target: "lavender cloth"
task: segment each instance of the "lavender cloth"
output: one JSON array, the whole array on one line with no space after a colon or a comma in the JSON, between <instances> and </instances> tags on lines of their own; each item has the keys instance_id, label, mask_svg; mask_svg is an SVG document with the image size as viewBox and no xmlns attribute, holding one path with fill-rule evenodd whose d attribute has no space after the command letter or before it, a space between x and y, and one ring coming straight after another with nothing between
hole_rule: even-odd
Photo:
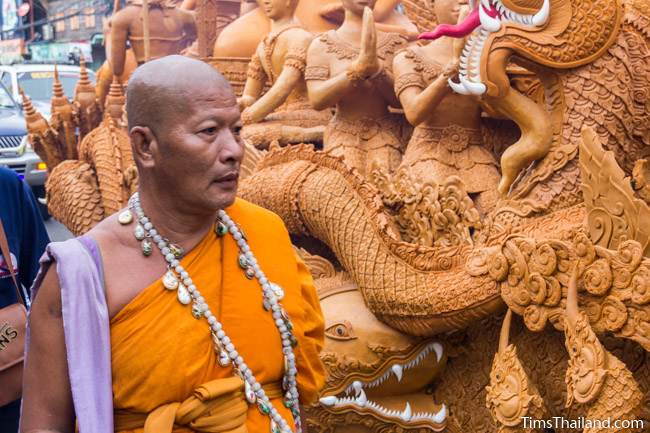
<instances>
[{"instance_id":1,"label":"lavender cloth","mask_svg":"<svg viewBox=\"0 0 650 433\"><path fill-rule=\"evenodd\" d=\"M41 267L38 275L32 287L32 300L36 295L47 270L55 261L61 290L62 312L69 377L79 433L114 433L109 318L104 289L101 257L96 242L87 236L61 242L50 243L40 261ZM27 328L27 344L29 344L29 327Z\"/></svg>"}]
</instances>

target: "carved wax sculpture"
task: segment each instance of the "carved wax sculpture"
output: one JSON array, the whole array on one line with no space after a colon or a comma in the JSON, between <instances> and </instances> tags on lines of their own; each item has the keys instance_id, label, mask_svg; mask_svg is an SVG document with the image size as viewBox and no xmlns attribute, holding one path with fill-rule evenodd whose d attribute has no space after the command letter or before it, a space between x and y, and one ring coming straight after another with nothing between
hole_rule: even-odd
<instances>
[{"instance_id":1,"label":"carved wax sculpture","mask_svg":"<svg viewBox=\"0 0 650 433\"><path fill-rule=\"evenodd\" d=\"M486 386L487 394L486 404L499 428L499 433L536 433L542 430L525 426L525 418L536 420L544 420L548 415L542 399L535 385L528 376L517 354L516 346L508 343L512 317L512 311L508 310L503 322L499 342L499 348L494 358L490 375L490 385Z\"/></svg>"},{"instance_id":2,"label":"carved wax sculpture","mask_svg":"<svg viewBox=\"0 0 650 433\"><path fill-rule=\"evenodd\" d=\"M103 121L82 139L78 147L78 158L68 158L52 169L46 183L48 206L50 213L76 235L84 234L104 218L124 207L129 197L137 188L137 173L131 150L130 142L122 121L125 99L121 86L116 76L107 97Z\"/></svg>"},{"instance_id":3,"label":"carved wax sculpture","mask_svg":"<svg viewBox=\"0 0 650 433\"><path fill-rule=\"evenodd\" d=\"M422 37L433 38L441 35L464 36L472 32L463 52L459 82L450 84L458 92L484 95L484 101L505 116L514 120L521 130L521 138L503 154L501 163L502 177L499 190L505 194L511 186L510 197L519 198L528 194L541 175L569 176L562 168L575 170L573 164L565 164L576 155L567 146L578 139L583 126L593 126L607 148L618 147L617 159L626 172L643 153L642 144L650 141L647 122L650 105L643 89L647 89L649 65L642 59L648 54L647 30L642 29L647 20L647 2L627 2L623 5L615 0L595 0L584 3L544 0L530 2L506 0L494 0L480 8L476 8L460 26L441 27ZM546 105L535 104L511 89L505 69L511 58L537 74L546 90ZM527 171L538 171L538 176L523 176L513 185L516 176L534 160L541 160ZM616 108L608 108L613 97L625 106L615 115ZM602 113L590 108L593 104L602 107ZM628 83L622 86L611 86L613 82ZM553 72L547 68L561 69ZM590 101L580 106L582 100ZM570 118L573 111L578 115Z\"/></svg>"},{"instance_id":4,"label":"carved wax sculpture","mask_svg":"<svg viewBox=\"0 0 650 433\"><path fill-rule=\"evenodd\" d=\"M336 105L336 113L327 126L324 137L324 149L335 155L344 155L346 163L355 168L364 176L374 164L385 168L392 173L399 164L408 133L402 117L389 112L388 105L400 106L393 90L393 81L391 69L392 59L396 51L405 46L406 39L400 35L375 31L371 8L363 6L366 0L345 0L346 19L339 29L325 33L313 40L309 48L305 76L310 101L315 109L322 109Z\"/></svg>"},{"instance_id":5,"label":"carved wax sculpture","mask_svg":"<svg viewBox=\"0 0 650 433\"><path fill-rule=\"evenodd\" d=\"M400 333L379 322L365 306L362 296L353 283L342 274L316 279L325 321L325 344L321 357L327 370L326 385L322 391L319 403L307 409L307 424L310 430L332 433L339 432L396 431L408 432L443 431L446 425L447 409L444 405L437 404L427 391L427 387L444 369L446 355L443 344L434 340L410 337Z\"/></svg>"},{"instance_id":6,"label":"carved wax sculpture","mask_svg":"<svg viewBox=\"0 0 650 433\"><path fill-rule=\"evenodd\" d=\"M113 79L114 74L109 61L111 54L111 37L112 17L104 21L103 27L104 43L105 51L107 59L96 72L96 93L100 106L104 108L106 97L110 89ZM123 73L118 77L121 83L126 84L131 74L137 67L137 62L134 54L132 48L128 48L125 53L125 57L123 69ZM114 14L120 9L118 8Z\"/></svg>"},{"instance_id":7,"label":"carved wax sculpture","mask_svg":"<svg viewBox=\"0 0 650 433\"><path fill-rule=\"evenodd\" d=\"M73 102L69 101L64 92L64 88L59 78L58 70L55 66L51 104L51 116L48 122L36 110L28 97L21 91L23 102L23 109L26 120L29 140L35 151L46 164L50 171L63 161L67 159L76 159L78 155L77 142L98 125L102 115L102 111L95 97L95 89L89 78L84 59L81 59L80 80L75 88Z\"/></svg>"},{"instance_id":8,"label":"carved wax sculpture","mask_svg":"<svg viewBox=\"0 0 650 433\"><path fill-rule=\"evenodd\" d=\"M588 213L587 217L590 237L597 244L603 247L614 249L627 239L633 239L641 243L644 255L650 254L650 207L644 199L643 188L647 188L645 182L645 160L640 160L635 164L631 180L618 165L613 152L604 150L599 138L592 128L584 127L579 156L582 177L582 191ZM640 198L635 195L635 189L640 190Z\"/></svg>"},{"instance_id":9,"label":"carved wax sculpture","mask_svg":"<svg viewBox=\"0 0 650 433\"><path fill-rule=\"evenodd\" d=\"M318 112L312 109L307 98L307 91L304 78L307 50L313 37L310 33L303 29L292 16L299 0L260 0L260 7L271 20L271 31L260 43L248 67L246 84L241 98L239 99L244 127L242 137L259 148L267 148L270 142L276 140L281 144L307 142L322 142L324 127L330 117L329 112ZM267 82L272 87L262 95L264 87Z\"/></svg>"},{"instance_id":10,"label":"carved wax sculpture","mask_svg":"<svg viewBox=\"0 0 650 433\"><path fill-rule=\"evenodd\" d=\"M576 266L570 279L567 297L565 321L566 345L569 355L569 361L566 375L567 393L567 406L580 403L585 410L585 418L592 420L634 420L639 418L643 396L638 384L624 363L606 350L592 329L586 314L580 311L578 303L578 267ZM612 426L603 426L585 427L583 433L630 432L630 428Z\"/></svg>"},{"instance_id":11,"label":"carved wax sculpture","mask_svg":"<svg viewBox=\"0 0 650 433\"><path fill-rule=\"evenodd\" d=\"M415 179L413 174L406 168L402 166L392 178L380 170L373 170L370 179L379 189L385 206L393 217L398 228L402 239L408 242L428 246L449 246L473 243L472 231L482 228L479 213L472 200L467 194L462 180L456 176L450 176L441 184L431 181L422 182Z\"/></svg>"},{"instance_id":12,"label":"carved wax sculpture","mask_svg":"<svg viewBox=\"0 0 650 433\"><path fill-rule=\"evenodd\" d=\"M109 60L114 74L120 76L124 73L126 58L127 40L131 46L138 64L168 55L177 54L196 37L196 26L193 17L190 12L177 8L166 0L148 0L148 7L143 7L143 0L133 0L126 3L126 7L113 15L111 19L111 49Z\"/></svg>"},{"instance_id":13,"label":"carved wax sculpture","mask_svg":"<svg viewBox=\"0 0 650 433\"><path fill-rule=\"evenodd\" d=\"M395 79L395 91L400 100L407 119L415 128L405 151L401 166L423 181L444 182L447 177L455 175L461 178L468 193L475 196L478 207L484 214L493 209L498 198L497 187L499 180L498 166L494 155L482 145L481 124L481 107L476 96L454 93L448 85L448 80L457 74L459 53L455 52L461 44L450 38L440 38L424 46L412 46L396 55L393 64ZM459 18L460 6L458 0L435 0L436 21L442 24L454 24Z\"/></svg>"},{"instance_id":14,"label":"carved wax sculpture","mask_svg":"<svg viewBox=\"0 0 650 433\"><path fill-rule=\"evenodd\" d=\"M270 20L265 14L262 8L257 8L244 14L225 27L216 40L213 56L220 57L250 58L255 52L256 48L263 38L271 29ZM297 19L307 31L317 34L337 28L344 20L344 7L341 0L300 0L295 13ZM417 36L417 29L406 16L396 10L399 0L377 0L373 8L377 29L381 31L400 34L412 40ZM250 29L257 29L252 33Z\"/></svg>"}]
</instances>

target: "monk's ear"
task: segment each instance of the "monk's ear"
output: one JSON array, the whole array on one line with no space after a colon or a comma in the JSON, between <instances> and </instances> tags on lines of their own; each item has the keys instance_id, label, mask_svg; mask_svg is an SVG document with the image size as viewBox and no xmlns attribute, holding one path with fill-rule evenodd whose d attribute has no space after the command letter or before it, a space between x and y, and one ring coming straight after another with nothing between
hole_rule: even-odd
<instances>
[{"instance_id":1,"label":"monk's ear","mask_svg":"<svg viewBox=\"0 0 650 433\"><path fill-rule=\"evenodd\" d=\"M146 168L150 168L154 166L155 162L155 155L157 151L158 144L155 136L149 127L143 126L135 126L130 130L129 134L133 152L133 156L139 167Z\"/></svg>"}]
</instances>

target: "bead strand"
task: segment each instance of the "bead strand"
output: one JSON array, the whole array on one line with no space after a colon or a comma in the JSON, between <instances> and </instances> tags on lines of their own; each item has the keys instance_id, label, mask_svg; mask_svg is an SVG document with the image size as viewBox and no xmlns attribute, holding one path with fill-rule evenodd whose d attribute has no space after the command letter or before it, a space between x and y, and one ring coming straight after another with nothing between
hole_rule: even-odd
<instances>
[{"instance_id":1,"label":"bead strand","mask_svg":"<svg viewBox=\"0 0 650 433\"><path fill-rule=\"evenodd\" d=\"M245 383L247 398L250 404L258 403L258 409L271 418L271 433L284 433L290 431L289 425L272 404L261 385L256 379L251 370L237 351L234 344L226 334L221 323L217 319L191 278L178 259L170 250L169 241L160 235L142 209L137 192L129 199L129 206L135 213L139 224L144 230L145 239L151 239L159 249L170 269L178 277L178 296L181 301L180 287L185 288L194 303L192 314L196 317L205 317L210 327L221 366L227 365L227 361L234 363L235 374L239 375ZM292 348L295 338L291 331L292 325L277 297L272 285L264 274L246 241L245 237L235 223L224 210L219 210L219 217L237 244L240 251L245 257L262 289L265 309L268 305L282 340L282 350L285 361L285 373L282 385L286 392L285 405L291 410L294 417L296 432L302 433L298 400L296 357ZM250 390L255 395L249 399Z\"/></svg>"}]
</instances>

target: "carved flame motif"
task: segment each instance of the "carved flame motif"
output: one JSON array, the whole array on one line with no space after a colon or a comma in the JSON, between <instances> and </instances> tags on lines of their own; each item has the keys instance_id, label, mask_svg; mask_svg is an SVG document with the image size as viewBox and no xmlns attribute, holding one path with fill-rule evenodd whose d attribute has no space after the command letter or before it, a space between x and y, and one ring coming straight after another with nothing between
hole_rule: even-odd
<instances>
[{"instance_id":1,"label":"carved flame motif","mask_svg":"<svg viewBox=\"0 0 650 433\"><path fill-rule=\"evenodd\" d=\"M603 150L600 140L592 128L583 128L580 149L580 164L582 175L582 189L584 198L588 211L588 221L591 238L598 245L609 248L616 248L623 240L634 239L640 242L646 254L650 252L650 231L647 226L650 221L650 206L644 201L635 196L631 181L617 163L613 152ZM636 184L641 186L642 171L639 167L636 171Z\"/></svg>"},{"instance_id":2,"label":"carved flame motif","mask_svg":"<svg viewBox=\"0 0 650 433\"><path fill-rule=\"evenodd\" d=\"M523 425L525 416L534 419L543 419L546 412L544 403L536 388L527 375L518 357L515 346L508 343L509 331L513 312L509 309L503 321L499 345L499 349L494 358L490 375L490 385L486 386L487 393L486 402L493 418L499 424L499 431L504 433L508 432L525 431Z\"/></svg>"},{"instance_id":3,"label":"carved flame motif","mask_svg":"<svg viewBox=\"0 0 650 433\"><path fill-rule=\"evenodd\" d=\"M566 334L566 345L570 355L567 372L567 378L568 398L567 405L572 405L574 400L580 403L588 403L597 398L605 381L607 372L605 368L605 351L590 326L585 314L581 313L577 319L574 327L568 327Z\"/></svg>"},{"instance_id":4,"label":"carved flame motif","mask_svg":"<svg viewBox=\"0 0 650 433\"><path fill-rule=\"evenodd\" d=\"M371 174L371 180L380 190L384 204L392 210L403 240L412 243L428 246L450 246L464 244L472 244L471 230L477 230L482 227L479 214L472 200L467 194L462 180L456 176L448 177L443 184L439 185L433 182L422 183L415 180L406 168L400 169L392 178L380 167L375 167Z\"/></svg>"},{"instance_id":5,"label":"carved flame motif","mask_svg":"<svg viewBox=\"0 0 650 433\"><path fill-rule=\"evenodd\" d=\"M586 419L638 419L644 397L638 384L625 364L605 349L592 329L585 313L580 311L578 305L578 269L576 265L571 275L568 287L565 327L566 340L565 344L569 354L568 368L566 373L567 395L567 406L571 406L575 402L583 404L586 408ZM611 429L586 427L584 433L611 431ZM622 429L614 431L625 431Z\"/></svg>"}]
</instances>

